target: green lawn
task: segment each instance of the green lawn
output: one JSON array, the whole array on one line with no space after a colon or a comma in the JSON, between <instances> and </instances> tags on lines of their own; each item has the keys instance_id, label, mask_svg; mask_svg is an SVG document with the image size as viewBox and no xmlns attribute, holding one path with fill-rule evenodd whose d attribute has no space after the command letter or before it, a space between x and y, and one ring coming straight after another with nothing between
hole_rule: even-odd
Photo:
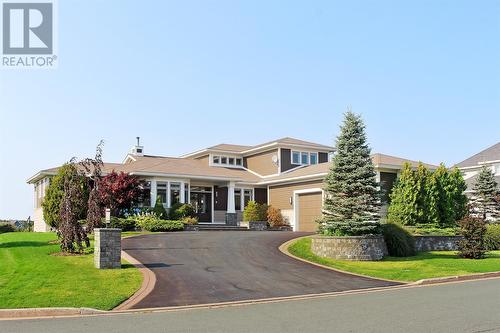
<instances>
[{"instance_id":1,"label":"green lawn","mask_svg":"<svg viewBox=\"0 0 500 333\"><path fill-rule=\"evenodd\" d=\"M380 261L369 262L365 261L349 261L335 260L314 255L310 250L311 242L311 238L302 238L292 244L289 248L289 252L297 257L345 271L351 272L368 276L386 279L410 282L428 278L473 274L478 273L500 271L500 251L493 251L488 254L487 258L479 260L463 259L458 257L455 252L444 251L432 252L423 252L416 255L417 256L403 258L387 257Z\"/></svg>"},{"instance_id":2,"label":"green lawn","mask_svg":"<svg viewBox=\"0 0 500 333\"><path fill-rule=\"evenodd\" d=\"M49 242L58 239L54 233L29 233L17 232L0 234L0 308L53 307L89 307L99 309L108 310L113 308L131 296L135 291L139 289L142 282L142 274L130 264L122 263L122 270L99 270L94 268L92 254L77 256L52 256L51 253L59 252L59 244L49 244Z\"/></svg>"}]
</instances>

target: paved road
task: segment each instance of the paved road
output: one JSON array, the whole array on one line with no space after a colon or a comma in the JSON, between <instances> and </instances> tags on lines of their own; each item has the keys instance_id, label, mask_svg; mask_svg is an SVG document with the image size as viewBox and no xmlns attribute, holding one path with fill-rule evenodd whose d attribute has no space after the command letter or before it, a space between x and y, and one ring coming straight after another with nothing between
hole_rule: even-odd
<instances>
[{"instance_id":1,"label":"paved road","mask_svg":"<svg viewBox=\"0 0 500 333\"><path fill-rule=\"evenodd\" d=\"M210 232L197 232L169 233L134 237L123 240L123 249L154 271L158 280L152 293L134 307L139 308L200 304L308 294L387 286L395 283L353 276L316 267L290 258L279 252L278 247L287 240L303 235L299 233L287 232L254 232L246 231L238 232L232 231Z\"/></svg>"},{"instance_id":2,"label":"paved road","mask_svg":"<svg viewBox=\"0 0 500 333\"><path fill-rule=\"evenodd\" d=\"M479 281L412 288L384 290L363 294L355 294L330 297L208 309L150 313L140 313L92 317L57 319L46 319L15 321L0 321L0 333L37 333L44 332L59 333L118 332L122 333L135 332L145 333L152 332L287 332L413 332L500 332L500 279L492 279Z\"/></svg>"}]
</instances>

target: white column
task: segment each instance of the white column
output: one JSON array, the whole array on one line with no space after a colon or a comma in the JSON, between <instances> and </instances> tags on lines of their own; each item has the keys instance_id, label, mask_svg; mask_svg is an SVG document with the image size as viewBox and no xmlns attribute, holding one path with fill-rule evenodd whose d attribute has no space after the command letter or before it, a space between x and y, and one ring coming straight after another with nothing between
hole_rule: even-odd
<instances>
[{"instance_id":1,"label":"white column","mask_svg":"<svg viewBox=\"0 0 500 333\"><path fill-rule=\"evenodd\" d=\"M157 183L155 179L151 180L150 198L151 203L151 207L154 207L156 202L157 196Z\"/></svg>"},{"instance_id":2,"label":"white column","mask_svg":"<svg viewBox=\"0 0 500 333\"><path fill-rule=\"evenodd\" d=\"M181 182L180 185L181 186L180 189L180 202L182 203L186 203L185 200L185 182Z\"/></svg>"},{"instance_id":3,"label":"white column","mask_svg":"<svg viewBox=\"0 0 500 333\"><path fill-rule=\"evenodd\" d=\"M172 182L168 181L167 186L167 196L166 194L167 200L166 198L167 202L167 207L170 208L171 206L171 189L170 187L171 183Z\"/></svg>"},{"instance_id":4,"label":"white column","mask_svg":"<svg viewBox=\"0 0 500 333\"><path fill-rule=\"evenodd\" d=\"M227 209L227 213L235 213L235 207L234 194L235 186L234 182L229 182L228 185L228 192Z\"/></svg>"}]
</instances>

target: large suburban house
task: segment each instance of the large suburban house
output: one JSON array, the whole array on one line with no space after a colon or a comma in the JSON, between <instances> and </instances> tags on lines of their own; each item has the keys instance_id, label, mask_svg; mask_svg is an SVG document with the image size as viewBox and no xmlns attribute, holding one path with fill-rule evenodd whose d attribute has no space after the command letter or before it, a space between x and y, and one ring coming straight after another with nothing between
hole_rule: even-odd
<instances>
[{"instance_id":1,"label":"large suburban house","mask_svg":"<svg viewBox=\"0 0 500 333\"><path fill-rule=\"evenodd\" d=\"M487 148L455 165L457 167L462 171L465 180L467 184L467 188L466 193L471 193L472 191L478 175L483 166L490 167L495 177L496 182L500 187L500 142L499 142Z\"/></svg>"},{"instance_id":2,"label":"large suburban house","mask_svg":"<svg viewBox=\"0 0 500 333\"><path fill-rule=\"evenodd\" d=\"M242 211L250 200L271 205L279 209L295 231L316 231L315 219L320 216L323 197L323 180L329 170L331 157L334 153L334 147L287 137L253 146L221 144L176 157L154 156L144 154L144 148L137 139L137 145L133 147L122 163L104 163L104 173L122 171L139 177L145 181L146 200L142 204L154 206L156 199L160 198L164 206L168 208L175 202L190 203L194 206L200 223L207 223L236 225L242 222ZM373 154L372 158L376 169L377 177L384 194L383 202L387 203L389 193L404 163L408 162L416 167L419 162L382 154ZM57 173L57 167L40 171L26 181L34 186L34 231L43 231L49 230L43 219L41 204L50 179ZM426 164L433 170L437 166Z\"/></svg>"}]
</instances>

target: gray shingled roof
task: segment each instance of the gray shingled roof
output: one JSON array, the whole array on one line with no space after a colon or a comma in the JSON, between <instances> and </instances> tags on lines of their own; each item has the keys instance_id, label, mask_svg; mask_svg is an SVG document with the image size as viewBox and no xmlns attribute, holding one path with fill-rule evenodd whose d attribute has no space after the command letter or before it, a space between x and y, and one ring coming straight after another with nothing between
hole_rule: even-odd
<instances>
[{"instance_id":1,"label":"gray shingled roof","mask_svg":"<svg viewBox=\"0 0 500 333\"><path fill-rule=\"evenodd\" d=\"M497 160L500 160L500 141L490 147L485 149L478 153L474 155L455 165L455 166L459 168L477 166L482 162Z\"/></svg>"}]
</instances>

